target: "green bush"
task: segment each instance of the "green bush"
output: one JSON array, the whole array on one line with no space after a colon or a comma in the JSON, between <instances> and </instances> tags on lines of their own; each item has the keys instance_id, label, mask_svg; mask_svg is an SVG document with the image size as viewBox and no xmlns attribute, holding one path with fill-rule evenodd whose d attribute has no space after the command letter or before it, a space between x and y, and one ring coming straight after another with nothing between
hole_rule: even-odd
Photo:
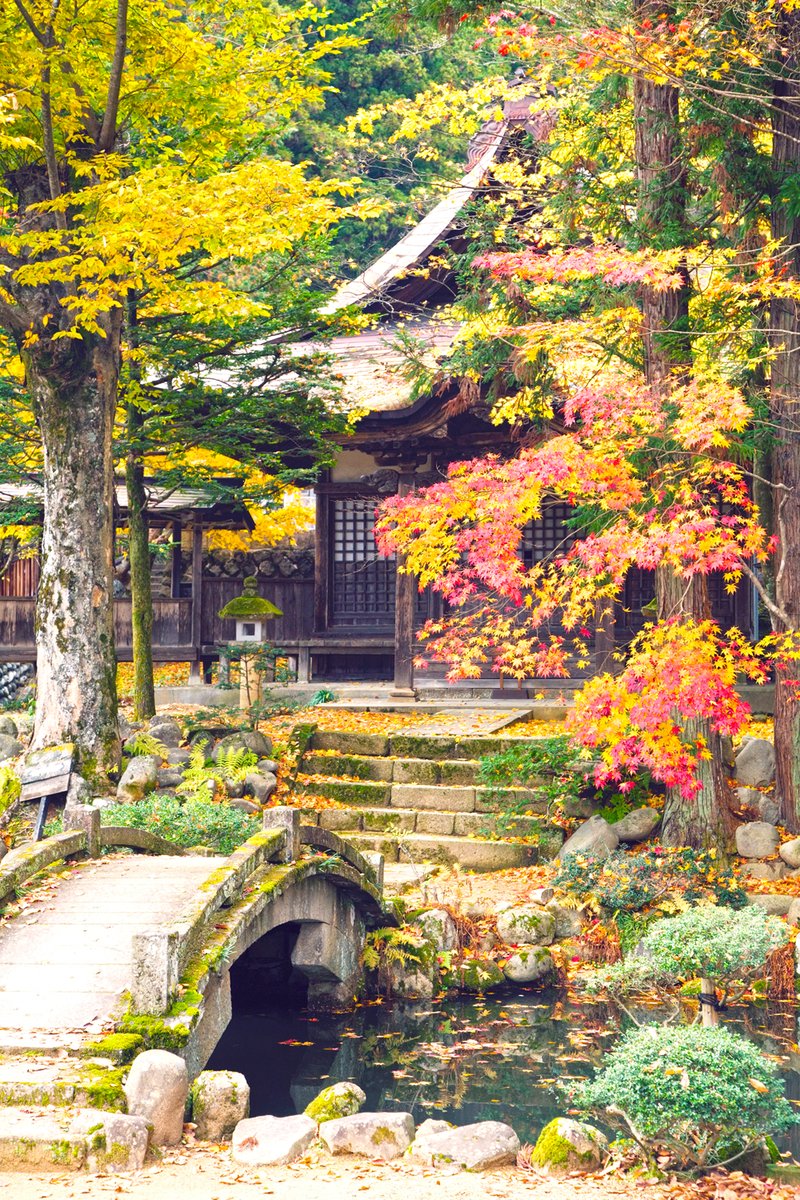
<instances>
[{"instance_id":1,"label":"green bush","mask_svg":"<svg viewBox=\"0 0 800 1200\"><path fill-rule=\"evenodd\" d=\"M578 1086L570 1095L579 1108L615 1119L628 1134L633 1133L650 1158L658 1157L660 1166L692 1171L725 1161L734 1145L744 1152L761 1142L766 1135L787 1129L797 1120L783 1093L783 1085L776 1070L747 1039L726 1029L650 1027L628 1033L608 1055L603 1069L594 1080Z\"/></svg>"},{"instance_id":2,"label":"green bush","mask_svg":"<svg viewBox=\"0 0 800 1200\"><path fill-rule=\"evenodd\" d=\"M8 764L3 764L0 768L0 815L14 804L19 797L21 789L21 782L15 771Z\"/></svg>"},{"instance_id":3,"label":"green bush","mask_svg":"<svg viewBox=\"0 0 800 1200\"><path fill-rule=\"evenodd\" d=\"M163 795L151 795L141 800L115 806L102 812L106 823L145 829L185 848L201 845L211 848L221 854L229 854L256 832L260 823L258 817L230 807L223 803L196 801L183 803L175 797Z\"/></svg>"},{"instance_id":4,"label":"green bush","mask_svg":"<svg viewBox=\"0 0 800 1200\"><path fill-rule=\"evenodd\" d=\"M689 849L667 850L657 844L634 853L618 851L603 859L589 854L568 856L560 865L554 884L585 899L593 899L598 905L612 913L638 911L668 896L681 898L691 902L709 900L735 908L746 905L746 894L728 865L721 862L714 851L697 851Z\"/></svg>"},{"instance_id":5,"label":"green bush","mask_svg":"<svg viewBox=\"0 0 800 1200\"><path fill-rule=\"evenodd\" d=\"M675 917L660 920L653 924L642 940L643 955L664 971L668 971L681 979L708 977L721 986L737 981L747 981L763 973L767 957L787 942L788 932L785 923L776 917L767 915L758 905L751 905L739 910L711 905L704 905L689 909Z\"/></svg>"}]
</instances>

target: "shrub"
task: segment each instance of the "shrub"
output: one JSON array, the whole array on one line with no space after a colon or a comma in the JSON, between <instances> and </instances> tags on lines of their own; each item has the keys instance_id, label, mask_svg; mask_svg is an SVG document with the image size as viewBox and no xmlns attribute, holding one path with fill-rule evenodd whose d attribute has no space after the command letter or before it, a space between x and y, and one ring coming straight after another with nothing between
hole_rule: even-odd
<instances>
[{"instance_id":1,"label":"shrub","mask_svg":"<svg viewBox=\"0 0 800 1200\"><path fill-rule=\"evenodd\" d=\"M201 845L209 847L221 854L229 854L259 829L259 818L220 803L198 801L182 803L175 796L153 795L138 801L114 806L111 810L105 809L103 815L107 823L145 829L185 848Z\"/></svg>"},{"instance_id":2,"label":"shrub","mask_svg":"<svg viewBox=\"0 0 800 1200\"><path fill-rule=\"evenodd\" d=\"M3 764L0 768L0 815L14 804L19 797L21 789L20 779L14 770L9 765Z\"/></svg>"},{"instance_id":3,"label":"shrub","mask_svg":"<svg viewBox=\"0 0 800 1200\"><path fill-rule=\"evenodd\" d=\"M767 915L760 907L753 905L737 910L711 905L705 905L689 909L675 917L656 921L641 940L644 956L650 958L655 966L682 979L708 977L721 986L729 985L733 981L747 981L762 973L768 956L787 941L787 927L779 918Z\"/></svg>"},{"instance_id":4,"label":"shrub","mask_svg":"<svg viewBox=\"0 0 800 1200\"><path fill-rule=\"evenodd\" d=\"M694 1170L726 1161L733 1145L739 1148L737 1156L761 1142L765 1135L787 1129L797 1120L783 1093L783 1086L775 1067L745 1038L724 1028L662 1028L650 1026L625 1035L607 1057L604 1068L594 1080L578 1086L571 1096L579 1108L616 1119L628 1133L632 1133L650 1158L658 1157L659 1165Z\"/></svg>"},{"instance_id":5,"label":"shrub","mask_svg":"<svg viewBox=\"0 0 800 1200\"><path fill-rule=\"evenodd\" d=\"M667 897L678 898L688 901L712 901L736 908L746 904L746 894L728 865L719 860L714 850L698 851L688 849L668 850L656 844L635 853L618 851L603 859L588 854L568 856L561 864L554 882L559 888L577 893L584 899L593 899L596 904L612 913L638 911Z\"/></svg>"}]
</instances>

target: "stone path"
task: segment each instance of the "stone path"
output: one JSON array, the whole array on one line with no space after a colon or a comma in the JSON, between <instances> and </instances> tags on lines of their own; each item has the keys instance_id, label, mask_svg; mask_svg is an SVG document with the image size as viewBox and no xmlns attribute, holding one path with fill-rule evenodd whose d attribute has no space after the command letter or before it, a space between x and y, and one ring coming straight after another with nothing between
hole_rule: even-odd
<instances>
[{"instance_id":1,"label":"stone path","mask_svg":"<svg viewBox=\"0 0 800 1200\"><path fill-rule=\"evenodd\" d=\"M531 704L504 704L501 710L453 708L442 709L433 714L430 721L425 721L414 725L410 731L415 736L424 736L435 735L456 737L469 736L488 736L518 721L528 718L535 710Z\"/></svg>"},{"instance_id":2,"label":"stone path","mask_svg":"<svg viewBox=\"0 0 800 1200\"><path fill-rule=\"evenodd\" d=\"M221 858L130 856L81 863L52 887L44 888L19 915L0 924L0 1048L56 1048L70 1044L70 1037L106 1028L131 982L131 940L134 932L172 921L204 881L225 860Z\"/></svg>"}]
</instances>

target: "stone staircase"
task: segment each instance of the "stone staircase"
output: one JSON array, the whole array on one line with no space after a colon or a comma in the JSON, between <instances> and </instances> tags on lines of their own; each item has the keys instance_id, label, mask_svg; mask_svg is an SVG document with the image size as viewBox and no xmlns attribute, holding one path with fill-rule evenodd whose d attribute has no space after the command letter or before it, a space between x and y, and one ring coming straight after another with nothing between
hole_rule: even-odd
<instances>
[{"instance_id":1,"label":"stone staircase","mask_svg":"<svg viewBox=\"0 0 800 1200\"><path fill-rule=\"evenodd\" d=\"M536 789L506 788L501 797L479 784L479 757L525 741L517 738L390 735L317 731L301 762L295 790L299 795L320 796L336 803L332 807L306 811L305 817L350 839L361 850L379 851L388 862L458 864L468 870L485 871L527 865L553 857L561 843L561 834L546 822L546 804ZM500 815L504 806L521 815Z\"/></svg>"}]
</instances>

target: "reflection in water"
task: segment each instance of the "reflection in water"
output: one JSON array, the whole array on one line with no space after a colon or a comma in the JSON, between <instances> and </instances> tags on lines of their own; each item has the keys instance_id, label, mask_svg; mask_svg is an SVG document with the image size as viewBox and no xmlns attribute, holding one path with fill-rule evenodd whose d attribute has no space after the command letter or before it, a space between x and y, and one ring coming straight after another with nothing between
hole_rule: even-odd
<instances>
[{"instance_id":1,"label":"reflection in water","mask_svg":"<svg viewBox=\"0 0 800 1200\"><path fill-rule=\"evenodd\" d=\"M251 1085L251 1114L287 1115L302 1111L324 1086L342 1080L355 1080L367 1093L367 1110L409 1110L418 1122L435 1115L462 1124L489 1119L508 1121L523 1141L533 1141L545 1123L568 1107L555 1083L592 1075L627 1023L613 1007L600 1003L566 1003L556 993L522 991L479 1000L451 999L425 1006L373 1004L344 1015L310 1015L299 1007L272 1006L261 1012L238 1011L207 1066L242 1071ZM785 1075L787 1095L800 1108L800 1055L796 1050L796 1013L788 1003L765 1006L740 1006L727 1013L725 1023L754 1039ZM782 1147L800 1155L800 1128L782 1138ZM637 1011L637 1019L657 1022L662 1014L652 1006Z\"/></svg>"}]
</instances>

